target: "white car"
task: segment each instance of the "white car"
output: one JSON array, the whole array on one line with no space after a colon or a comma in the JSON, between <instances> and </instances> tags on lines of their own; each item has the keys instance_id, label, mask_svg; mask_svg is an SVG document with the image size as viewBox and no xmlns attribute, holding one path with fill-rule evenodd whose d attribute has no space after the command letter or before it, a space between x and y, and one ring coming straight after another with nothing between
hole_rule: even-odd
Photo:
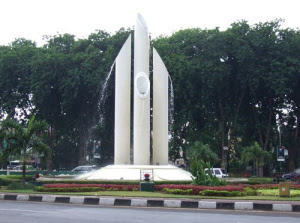
<instances>
[{"instance_id":1,"label":"white car","mask_svg":"<svg viewBox=\"0 0 300 223\"><path fill-rule=\"evenodd\" d=\"M223 178L228 177L228 174L226 174L225 170L221 168L207 168L206 167L205 172L207 175L210 173L218 178Z\"/></svg>"}]
</instances>

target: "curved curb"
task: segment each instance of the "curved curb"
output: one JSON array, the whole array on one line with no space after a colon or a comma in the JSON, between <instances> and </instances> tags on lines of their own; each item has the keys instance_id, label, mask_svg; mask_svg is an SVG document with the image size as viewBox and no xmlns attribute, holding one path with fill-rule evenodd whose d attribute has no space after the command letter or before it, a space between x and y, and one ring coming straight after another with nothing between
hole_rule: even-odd
<instances>
[{"instance_id":1,"label":"curved curb","mask_svg":"<svg viewBox=\"0 0 300 223\"><path fill-rule=\"evenodd\" d=\"M82 204L95 205L106 206L149 207L156 207L179 208L204 209L215 209L238 210L244 210L267 211L292 212L300 212L300 205L296 204L260 203L235 201L237 202L201 201L178 200L170 199L157 199L135 198L124 198L102 197L91 197L73 196L45 195L40 196L40 195L12 194L0 194L0 200L5 200L24 201L56 203L75 204Z\"/></svg>"}]
</instances>

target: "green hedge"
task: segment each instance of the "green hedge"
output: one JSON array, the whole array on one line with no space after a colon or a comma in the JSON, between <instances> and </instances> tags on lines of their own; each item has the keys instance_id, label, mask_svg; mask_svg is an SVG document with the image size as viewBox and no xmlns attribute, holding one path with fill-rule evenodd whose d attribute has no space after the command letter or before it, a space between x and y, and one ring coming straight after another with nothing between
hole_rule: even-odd
<instances>
[{"instance_id":1,"label":"green hedge","mask_svg":"<svg viewBox=\"0 0 300 223\"><path fill-rule=\"evenodd\" d=\"M247 184L255 185L258 184L268 184L273 183L273 179L271 178L248 178L248 180Z\"/></svg>"},{"instance_id":2,"label":"green hedge","mask_svg":"<svg viewBox=\"0 0 300 223\"><path fill-rule=\"evenodd\" d=\"M12 183L7 186L7 189L10 190L34 190L35 188L35 186L34 185L30 183L23 184L20 182L16 182L18 183Z\"/></svg>"},{"instance_id":3,"label":"green hedge","mask_svg":"<svg viewBox=\"0 0 300 223\"><path fill-rule=\"evenodd\" d=\"M198 193L203 196L215 196L230 197L243 196L243 193L238 191L224 191L208 190L204 190Z\"/></svg>"},{"instance_id":4,"label":"green hedge","mask_svg":"<svg viewBox=\"0 0 300 223\"><path fill-rule=\"evenodd\" d=\"M41 186L37 186L35 189L36 191L41 192L89 192L104 191L105 189L101 187L85 187L65 188L46 188Z\"/></svg>"},{"instance_id":5,"label":"green hedge","mask_svg":"<svg viewBox=\"0 0 300 223\"><path fill-rule=\"evenodd\" d=\"M162 191L162 192L170 194L179 194L188 195L192 195L193 193L193 189L186 189L188 190L180 189L174 189L164 188Z\"/></svg>"},{"instance_id":6,"label":"green hedge","mask_svg":"<svg viewBox=\"0 0 300 223\"><path fill-rule=\"evenodd\" d=\"M219 196L228 197L245 196L256 196L258 194L257 190L250 188L245 187L243 192L239 191L224 191L208 190L204 190L199 192L200 195L205 196Z\"/></svg>"},{"instance_id":7,"label":"green hedge","mask_svg":"<svg viewBox=\"0 0 300 223\"><path fill-rule=\"evenodd\" d=\"M0 177L1 181L1 185L3 186L7 186L13 183L18 183L19 181L19 184L22 180L22 176L14 175L9 175L5 176L1 175ZM30 181L32 178L32 176L26 176L26 181Z\"/></svg>"},{"instance_id":8,"label":"green hedge","mask_svg":"<svg viewBox=\"0 0 300 223\"><path fill-rule=\"evenodd\" d=\"M117 181L113 181L95 180L71 180L68 179L64 180L50 180L44 181L44 183L49 184L89 184L109 184L126 185L139 185L140 181L125 181L121 180ZM193 182L191 181L155 181L155 185L170 184L190 184Z\"/></svg>"}]
</instances>

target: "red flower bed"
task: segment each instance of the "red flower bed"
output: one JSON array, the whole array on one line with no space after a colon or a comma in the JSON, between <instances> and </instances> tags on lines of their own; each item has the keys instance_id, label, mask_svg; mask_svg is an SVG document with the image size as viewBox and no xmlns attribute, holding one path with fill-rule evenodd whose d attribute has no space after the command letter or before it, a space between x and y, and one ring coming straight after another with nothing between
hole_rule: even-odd
<instances>
[{"instance_id":1,"label":"red flower bed","mask_svg":"<svg viewBox=\"0 0 300 223\"><path fill-rule=\"evenodd\" d=\"M83 188L92 187L97 188L95 187L104 188L104 190L114 189L119 190L129 190L127 191L138 190L139 188L139 186L137 185L125 185L107 184L44 184L43 187L46 188Z\"/></svg>"},{"instance_id":2,"label":"red flower bed","mask_svg":"<svg viewBox=\"0 0 300 223\"><path fill-rule=\"evenodd\" d=\"M229 192L236 191L240 191L240 192L244 191L244 188L240 186L217 186L213 187L211 186L207 186L183 185L169 185L165 184L167 185L156 185L155 188L156 191L161 191L165 188L172 189L177 189L186 190L191 189L193 190L193 194L198 195L199 195L199 192L205 190L225 191L231 191Z\"/></svg>"},{"instance_id":3,"label":"red flower bed","mask_svg":"<svg viewBox=\"0 0 300 223\"><path fill-rule=\"evenodd\" d=\"M191 189L193 190L192 194L197 195L199 195L199 192L205 190L222 191L235 192L233 191L243 192L244 188L248 187L254 189L264 189L278 188L280 184L270 184L254 185L242 184L235 186L231 185L223 186L207 186L197 185L199 186L194 185L178 184L180 185L168 184L164 184L162 185L156 185L155 188L156 191L161 191L165 188L172 189L176 189L187 190ZM98 188L102 190L106 190L127 191L135 191L139 190L139 186L137 185L129 185L107 184L45 184L44 183L43 188L56 189L63 188L63 191L70 187L70 191L73 190L82 188L82 190L85 188ZM295 189L300 189L300 184L296 185L292 184L291 183L290 188Z\"/></svg>"}]
</instances>

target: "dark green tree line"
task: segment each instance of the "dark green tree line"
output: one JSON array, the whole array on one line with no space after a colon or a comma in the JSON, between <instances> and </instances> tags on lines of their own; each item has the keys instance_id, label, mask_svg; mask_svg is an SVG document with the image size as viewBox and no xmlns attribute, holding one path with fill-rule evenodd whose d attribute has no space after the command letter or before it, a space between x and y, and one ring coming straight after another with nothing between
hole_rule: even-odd
<instances>
[{"instance_id":1,"label":"dark green tree line","mask_svg":"<svg viewBox=\"0 0 300 223\"><path fill-rule=\"evenodd\" d=\"M174 160L179 157L182 149L184 159L188 160L187 153L194 142L199 141L208 145L219 157L219 164L223 167L228 157L230 166L242 166L241 157L243 149L257 142L264 151L272 152L279 143L278 127L281 126L281 141L289 151L288 165L291 170L300 164L300 138L299 134L300 116L299 108L300 104L299 94L300 86L299 76L300 70L300 35L298 30L281 29L281 20L251 25L244 21L234 23L226 30L221 32L218 28L210 30L192 29L181 30L167 37L161 36L152 41L152 45L156 48L164 61L173 81L175 104L174 122L172 130L172 140L170 144L170 159ZM76 39L74 35L66 34L49 37L44 47L38 47L30 40L18 39L8 46L0 46L0 110L1 116L5 115L27 117L33 113L37 118L46 120L49 125L49 145L52 150L52 168L69 167L85 163L95 140L102 140L101 163L112 161L113 153L114 121L114 77L108 81L107 96L104 108L105 120L99 125L99 99L103 83L123 43L132 31L122 29L113 35L103 31L98 31L89 35L87 39ZM229 147L227 158L223 147ZM274 160L272 164L274 169L278 163ZM262 168L259 172L263 174Z\"/></svg>"}]
</instances>

